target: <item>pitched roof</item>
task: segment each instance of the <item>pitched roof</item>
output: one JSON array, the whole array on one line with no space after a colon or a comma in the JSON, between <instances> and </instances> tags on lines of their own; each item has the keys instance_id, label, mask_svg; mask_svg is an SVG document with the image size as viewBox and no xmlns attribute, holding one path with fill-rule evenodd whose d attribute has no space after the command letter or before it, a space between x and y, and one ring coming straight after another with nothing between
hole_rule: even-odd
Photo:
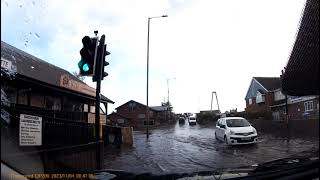
<instances>
[{"instance_id":1,"label":"pitched roof","mask_svg":"<svg viewBox=\"0 0 320 180\"><path fill-rule=\"evenodd\" d=\"M119 109L121 107L129 103L133 102L145 107L147 106L143 104L133 100L131 100L121 105L114 109ZM159 108L158 107L158 106L149 106L149 110L156 111L163 111Z\"/></svg>"},{"instance_id":2,"label":"pitched roof","mask_svg":"<svg viewBox=\"0 0 320 180\"><path fill-rule=\"evenodd\" d=\"M124 115L117 112L112 112L112 113L108 115L108 117L114 115L119 116L126 119L132 119L128 117L127 117Z\"/></svg>"},{"instance_id":3,"label":"pitched roof","mask_svg":"<svg viewBox=\"0 0 320 180\"><path fill-rule=\"evenodd\" d=\"M281 88L281 84L280 77L253 77L254 79L260 83L263 87L269 91L271 91Z\"/></svg>"},{"instance_id":4,"label":"pitched roof","mask_svg":"<svg viewBox=\"0 0 320 180\"><path fill-rule=\"evenodd\" d=\"M71 79L87 86L89 86L83 82L67 71L38 58L19 49L6 43L6 42L1 41L1 59L3 58L9 61L11 61L16 68L17 74L46 83L47 84L55 86L60 87L60 81L61 75L67 74ZM101 99L107 102L115 103L103 95L102 94Z\"/></svg>"}]
</instances>

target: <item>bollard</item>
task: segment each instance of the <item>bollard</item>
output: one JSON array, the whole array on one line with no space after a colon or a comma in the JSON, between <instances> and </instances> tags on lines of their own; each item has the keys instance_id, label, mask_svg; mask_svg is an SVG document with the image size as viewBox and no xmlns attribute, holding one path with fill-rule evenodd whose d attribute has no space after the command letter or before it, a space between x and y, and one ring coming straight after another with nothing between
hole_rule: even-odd
<instances>
[{"instance_id":1,"label":"bollard","mask_svg":"<svg viewBox=\"0 0 320 180\"><path fill-rule=\"evenodd\" d=\"M124 145L128 145L132 146L133 144L133 128L131 127L123 127L121 128L122 140L124 141L122 141Z\"/></svg>"}]
</instances>

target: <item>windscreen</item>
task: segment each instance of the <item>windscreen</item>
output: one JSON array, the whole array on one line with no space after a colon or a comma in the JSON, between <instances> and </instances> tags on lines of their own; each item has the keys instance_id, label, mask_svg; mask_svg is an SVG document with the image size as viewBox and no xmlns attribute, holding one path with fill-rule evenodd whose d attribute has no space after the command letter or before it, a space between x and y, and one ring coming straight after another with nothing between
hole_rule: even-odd
<instances>
[{"instance_id":1,"label":"windscreen","mask_svg":"<svg viewBox=\"0 0 320 180\"><path fill-rule=\"evenodd\" d=\"M227 121L226 119L227 126L230 127L246 127L250 126L250 124L247 120L243 119L228 119Z\"/></svg>"}]
</instances>

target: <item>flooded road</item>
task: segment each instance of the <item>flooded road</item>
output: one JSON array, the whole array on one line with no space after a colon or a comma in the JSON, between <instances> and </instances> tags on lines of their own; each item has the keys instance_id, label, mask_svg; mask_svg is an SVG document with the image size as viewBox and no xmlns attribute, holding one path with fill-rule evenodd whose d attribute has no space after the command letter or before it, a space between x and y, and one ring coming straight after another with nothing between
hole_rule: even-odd
<instances>
[{"instance_id":1,"label":"flooded road","mask_svg":"<svg viewBox=\"0 0 320 180\"><path fill-rule=\"evenodd\" d=\"M319 144L317 139L304 139L300 138L292 139L289 142L285 139L275 137L269 134L262 134L258 132L261 142L255 145L233 146L226 146L223 142L216 140L214 135L215 129L215 125L209 125L203 126L199 125L189 126L188 123L182 124L178 124L152 130L149 138L147 141L145 132L137 131L134 132L134 147L122 147L121 149L111 148L106 148L104 163L106 169L114 169L128 171L126 172L141 173L150 172L156 174L179 173L202 171L208 171L252 165L281 158L283 158L309 151L315 151L319 149Z\"/></svg>"}]
</instances>

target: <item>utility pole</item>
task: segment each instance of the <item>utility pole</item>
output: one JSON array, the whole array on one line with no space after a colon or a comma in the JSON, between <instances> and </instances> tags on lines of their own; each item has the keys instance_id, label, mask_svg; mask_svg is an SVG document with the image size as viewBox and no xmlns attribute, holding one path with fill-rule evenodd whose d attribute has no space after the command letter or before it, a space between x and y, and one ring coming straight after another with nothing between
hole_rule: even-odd
<instances>
[{"instance_id":1,"label":"utility pole","mask_svg":"<svg viewBox=\"0 0 320 180\"><path fill-rule=\"evenodd\" d=\"M217 94L214 90L212 93L211 104L211 112L212 110L213 96L213 94L215 94L217 103L217 105L219 113L221 113L220 110L218 101Z\"/></svg>"}]
</instances>

